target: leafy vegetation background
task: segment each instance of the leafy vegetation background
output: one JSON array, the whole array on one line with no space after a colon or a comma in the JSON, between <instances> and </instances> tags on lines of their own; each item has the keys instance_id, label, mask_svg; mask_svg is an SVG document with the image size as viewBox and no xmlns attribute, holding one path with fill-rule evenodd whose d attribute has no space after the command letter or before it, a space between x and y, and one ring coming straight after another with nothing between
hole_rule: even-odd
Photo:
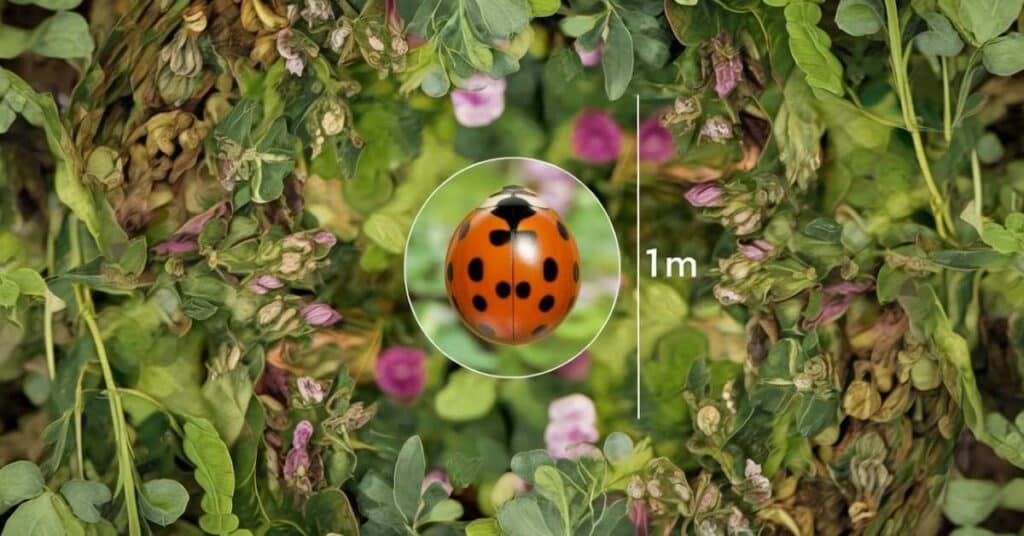
<instances>
[{"instance_id":1,"label":"leafy vegetation background","mask_svg":"<svg viewBox=\"0 0 1024 536\"><path fill-rule=\"evenodd\" d=\"M191 534L498 535L1019 533L1022 526L1024 278L1021 0L586 0L156 1L0 0L0 379L3 388L0 487L3 534ZM512 155L541 157L573 172L598 195L612 218L627 266L614 314L598 341L570 367L527 381L492 379L463 370L432 350L411 317L402 280L402 253L413 218L432 190L451 173L477 160ZM700 260L698 279L649 279L632 271L638 245ZM638 348L643 375L638 387L633 361ZM636 187L641 186L641 223L636 227Z\"/></svg>"}]
</instances>

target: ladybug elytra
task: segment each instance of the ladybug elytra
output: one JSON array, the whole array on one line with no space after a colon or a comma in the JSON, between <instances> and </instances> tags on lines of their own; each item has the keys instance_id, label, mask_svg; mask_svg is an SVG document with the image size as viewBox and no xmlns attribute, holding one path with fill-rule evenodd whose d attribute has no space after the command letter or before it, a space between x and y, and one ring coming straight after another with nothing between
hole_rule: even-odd
<instances>
[{"instance_id":1,"label":"ladybug elytra","mask_svg":"<svg viewBox=\"0 0 1024 536\"><path fill-rule=\"evenodd\" d=\"M571 311L579 291L580 260L576 242L557 212L548 207L532 192L520 186L506 186L468 214L456 229L449 243L445 263L445 278L448 297L463 323L477 336L495 343L517 345L531 342L549 335Z\"/></svg>"}]
</instances>

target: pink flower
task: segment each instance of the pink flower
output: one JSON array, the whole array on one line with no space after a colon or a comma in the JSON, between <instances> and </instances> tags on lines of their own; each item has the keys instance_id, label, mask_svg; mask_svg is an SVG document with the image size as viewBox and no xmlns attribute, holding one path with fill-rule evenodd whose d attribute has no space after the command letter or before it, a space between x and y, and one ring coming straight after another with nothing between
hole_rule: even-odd
<instances>
[{"instance_id":1,"label":"pink flower","mask_svg":"<svg viewBox=\"0 0 1024 536\"><path fill-rule=\"evenodd\" d=\"M394 346L383 351L378 357L375 368L377 385L385 393L401 401L411 400L420 394L424 388L426 378L425 363L426 355L419 349L398 346Z\"/></svg>"},{"instance_id":2,"label":"pink flower","mask_svg":"<svg viewBox=\"0 0 1024 536\"><path fill-rule=\"evenodd\" d=\"M439 483L449 497L451 495L454 489L445 472L439 468L431 471L425 476L421 486L421 490L424 491L430 487L434 482Z\"/></svg>"},{"instance_id":3,"label":"pink flower","mask_svg":"<svg viewBox=\"0 0 1024 536\"><path fill-rule=\"evenodd\" d=\"M582 111L574 122L572 136L572 150L574 155L581 160L594 164L601 164L611 162L618 158L622 145L622 132L610 114L604 110L588 109Z\"/></svg>"},{"instance_id":4,"label":"pink flower","mask_svg":"<svg viewBox=\"0 0 1024 536\"><path fill-rule=\"evenodd\" d=\"M555 371L560 376L571 382L577 382L586 379L589 375L591 367L591 358L589 352L584 351Z\"/></svg>"},{"instance_id":5,"label":"pink flower","mask_svg":"<svg viewBox=\"0 0 1024 536\"><path fill-rule=\"evenodd\" d=\"M220 202L201 213L189 219L166 241L153 247L153 252L159 255L184 253L195 250L198 245L196 239L208 222L215 218L223 216L231 211L230 205L226 202Z\"/></svg>"},{"instance_id":6,"label":"pink flower","mask_svg":"<svg viewBox=\"0 0 1024 536\"><path fill-rule=\"evenodd\" d=\"M304 402L309 403L313 402L318 403L322 402L325 396L324 390L318 382L313 378L304 376L299 378L297 381L298 390Z\"/></svg>"},{"instance_id":7,"label":"pink flower","mask_svg":"<svg viewBox=\"0 0 1024 536\"><path fill-rule=\"evenodd\" d=\"M507 84L504 79L494 79L482 73L477 73L466 80L464 88L456 89L451 92L451 99L453 104L455 117L460 124L467 127L481 127L491 124L503 114L505 106L505 92Z\"/></svg>"},{"instance_id":8,"label":"pink flower","mask_svg":"<svg viewBox=\"0 0 1024 536\"><path fill-rule=\"evenodd\" d=\"M296 426L292 438L292 446L286 457L285 463L283 471L286 478L291 478L297 475L301 476L309 469L310 461L308 450L308 445L314 431L313 426L308 420L302 420Z\"/></svg>"},{"instance_id":9,"label":"pink flower","mask_svg":"<svg viewBox=\"0 0 1024 536\"><path fill-rule=\"evenodd\" d=\"M663 126L657 115L649 118L641 124L638 132L639 144L639 158L643 161L650 161L659 164L666 162L674 156L675 152L674 140L670 131Z\"/></svg>"},{"instance_id":10,"label":"pink flower","mask_svg":"<svg viewBox=\"0 0 1024 536\"><path fill-rule=\"evenodd\" d=\"M280 280L272 275L267 274L259 276L250 282L249 289L256 294L263 295L272 290L281 289L284 285Z\"/></svg>"},{"instance_id":11,"label":"pink flower","mask_svg":"<svg viewBox=\"0 0 1024 536\"><path fill-rule=\"evenodd\" d=\"M545 430L545 443L549 454L554 458L576 459L582 456L589 456L597 453L597 448L592 444L598 440L599 436L596 426L596 410L592 400L583 394L573 394L554 400L549 407L549 422Z\"/></svg>"},{"instance_id":12,"label":"pink flower","mask_svg":"<svg viewBox=\"0 0 1024 536\"><path fill-rule=\"evenodd\" d=\"M335 245L338 239L331 233L327 231L317 231L313 236L313 241L317 244L325 246L329 249Z\"/></svg>"},{"instance_id":13,"label":"pink flower","mask_svg":"<svg viewBox=\"0 0 1024 536\"><path fill-rule=\"evenodd\" d=\"M569 174L555 165L540 161L527 159L523 161L520 167L527 186L535 192L549 207L563 215L571 205L572 197L578 182Z\"/></svg>"},{"instance_id":14,"label":"pink flower","mask_svg":"<svg viewBox=\"0 0 1024 536\"><path fill-rule=\"evenodd\" d=\"M756 239L751 242L746 244L740 244L739 249L742 254L750 260L755 261L760 261L764 259L774 251L774 246L769 242L763 239Z\"/></svg>"},{"instance_id":15,"label":"pink flower","mask_svg":"<svg viewBox=\"0 0 1024 536\"><path fill-rule=\"evenodd\" d=\"M594 50L585 50L579 40L576 40L573 46L583 65L587 67L592 67L597 65L600 63L603 53L604 45L602 41Z\"/></svg>"},{"instance_id":16,"label":"pink flower","mask_svg":"<svg viewBox=\"0 0 1024 536\"><path fill-rule=\"evenodd\" d=\"M701 128L701 135L708 138L714 142L719 143L723 142L733 137L733 131L732 126L722 115L715 115L707 120Z\"/></svg>"},{"instance_id":17,"label":"pink flower","mask_svg":"<svg viewBox=\"0 0 1024 536\"><path fill-rule=\"evenodd\" d=\"M706 182L697 185L689 189L684 195L687 201L694 207L704 207L719 206L724 191L720 186L713 182Z\"/></svg>"},{"instance_id":18,"label":"pink flower","mask_svg":"<svg viewBox=\"0 0 1024 536\"><path fill-rule=\"evenodd\" d=\"M295 46L294 39L294 35L290 28L284 28L277 33L276 40L276 45L278 53L286 60L285 67L287 71L296 76L302 76L305 65L305 61Z\"/></svg>"},{"instance_id":19,"label":"pink flower","mask_svg":"<svg viewBox=\"0 0 1024 536\"><path fill-rule=\"evenodd\" d=\"M869 282L862 282L845 281L825 288L822 292L820 309L815 316L804 320L802 327L806 330L814 329L831 322L843 315L851 305L856 296L873 288L873 284Z\"/></svg>"},{"instance_id":20,"label":"pink flower","mask_svg":"<svg viewBox=\"0 0 1024 536\"><path fill-rule=\"evenodd\" d=\"M732 92L742 79L743 66L740 53L730 44L728 34L721 34L713 39L714 50L712 54L712 60L715 76L714 89L720 98L724 98Z\"/></svg>"},{"instance_id":21,"label":"pink flower","mask_svg":"<svg viewBox=\"0 0 1024 536\"><path fill-rule=\"evenodd\" d=\"M635 536L648 536L650 533L650 529L647 511L643 501L635 500L637 501L630 501L628 513L629 518L634 526L635 532Z\"/></svg>"},{"instance_id":22,"label":"pink flower","mask_svg":"<svg viewBox=\"0 0 1024 536\"><path fill-rule=\"evenodd\" d=\"M316 328L329 326L334 324L342 319L342 315L328 305L320 303L312 303L303 307L300 312L309 325Z\"/></svg>"}]
</instances>

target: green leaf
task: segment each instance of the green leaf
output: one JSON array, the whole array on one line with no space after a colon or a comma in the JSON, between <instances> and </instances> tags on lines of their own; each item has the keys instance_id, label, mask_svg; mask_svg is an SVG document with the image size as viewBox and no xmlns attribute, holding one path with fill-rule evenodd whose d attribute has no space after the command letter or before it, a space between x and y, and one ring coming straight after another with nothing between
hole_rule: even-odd
<instances>
[{"instance_id":1,"label":"green leaf","mask_svg":"<svg viewBox=\"0 0 1024 536\"><path fill-rule=\"evenodd\" d=\"M60 11L44 21L33 32L31 50L43 56L63 59L76 58L91 58L94 46L87 21L78 13L66 11Z\"/></svg>"},{"instance_id":2,"label":"green leaf","mask_svg":"<svg viewBox=\"0 0 1024 536\"><path fill-rule=\"evenodd\" d=\"M460 368L451 374L445 387L437 394L434 405L439 417L450 421L461 422L477 419L482 417L490 412L496 399L497 383L494 378L482 376L471 371Z\"/></svg>"},{"instance_id":3,"label":"green leaf","mask_svg":"<svg viewBox=\"0 0 1024 536\"><path fill-rule=\"evenodd\" d=\"M21 267L23 268L17 268L6 273L5 277L17 284L21 294L25 295L40 296L45 296L47 288L44 280L40 274L33 269Z\"/></svg>"},{"instance_id":4,"label":"green leaf","mask_svg":"<svg viewBox=\"0 0 1024 536\"><path fill-rule=\"evenodd\" d=\"M510 465L512 471L518 476L528 483L534 485L534 476L538 468L545 465L553 466L554 462L546 450L539 449L516 453L512 459Z\"/></svg>"},{"instance_id":5,"label":"green leaf","mask_svg":"<svg viewBox=\"0 0 1024 536\"><path fill-rule=\"evenodd\" d=\"M419 436L412 436L404 444L398 455L394 471L394 483L393 496L395 505L403 515L410 526L415 522L425 471L425 460L422 442Z\"/></svg>"},{"instance_id":6,"label":"green leaf","mask_svg":"<svg viewBox=\"0 0 1024 536\"><path fill-rule=\"evenodd\" d=\"M47 492L19 506L8 519L0 536L64 536L67 532L53 502L55 497L52 493Z\"/></svg>"},{"instance_id":7,"label":"green leaf","mask_svg":"<svg viewBox=\"0 0 1024 536\"><path fill-rule=\"evenodd\" d=\"M984 44L1006 31L1017 19L1024 4L1024 0L961 0L960 5L960 14L961 20L967 30L973 34L976 45Z\"/></svg>"},{"instance_id":8,"label":"green leaf","mask_svg":"<svg viewBox=\"0 0 1024 536\"><path fill-rule=\"evenodd\" d=\"M612 463L615 463L626 459L632 455L634 446L632 439L627 435L621 432L612 432L606 439L602 450L607 460Z\"/></svg>"},{"instance_id":9,"label":"green leaf","mask_svg":"<svg viewBox=\"0 0 1024 536\"><path fill-rule=\"evenodd\" d=\"M139 493L141 510L146 519L161 526L168 526L174 523L185 511L189 498L188 492L180 482L170 479L154 479L144 483Z\"/></svg>"},{"instance_id":10,"label":"green leaf","mask_svg":"<svg viewBox=\"0 0 1024 536\"><path fill-rule=\"evenodd\" d=\"M76 479L71 479L61 487L60 492L70 506L75 515L80 519L88 523L96 523L100 521L101 517L97 507L110 501L112 497L110 490L102 483Z\"/></svg>"},{"instance_id":11,"label":"green leaf","mask_svg":"<svg viewBox=\"0 0 1024 536\"><path fill-rule=\"evenodd\" d=\"M17 504L28 499L35 497L43 492L45 483L41 471L34 463L27 461L16 461L0 468L0 492L0 514Z\"/></svg>"},{"instance_id":12,"label":"green leaf","mask_svg":"<svg viewBox=\"0 0 1024 536\"><path fill-rule=\"evenodd\" d=\"M940 13L928 12L921 15L926 22L929 29L917 35L915 39L915 43L920 51L925 54L947 57L954 57L962 51L964 44L959 34L946 17Z\"/></svg>"},{"instance_id":13,"label":"green leaf","mask_svg":"<svg viewBox=\"0 0 1024 536\"><path fill-rule=\"evenodd\" d=\"M15 58L21 54L31 46L33 37L32 31L12 26L0 24L0 59L10 59ZM13 111L6 107L0 105L0 132L6 131L14 117Z\"/></svg>"},{"instance_id":14,"label":"green leaf","mask_svg":"<svg viewBox=\"0 0 1024 536\"><path fill-rule=\"evenodd\" d=\"M571 518L572 514L570 508L575 492L574 488L567 487L561 472L553 466L543 465L537 468L534 478L536 491L554 505L563 523L567 523Z\"/></svg>"},{"instance_id":15,"label":"green leaf","mask_svg":"<svg viewBox=\"0 0 1024 536\"><path fill-rule=\"evenodd\" d=\"M838 27L845 32L854 36L872 35L880 30L883 22L881 13L882 9L877 0L840 0L835 19Z\"/></svg>"},{"instance_id":16,"label":"green leaf","mask_svg":"<svg viewBox=\"0 0 1024 536\"><path fill-rule=\"evenodd\" d=\"M502 506L497 515L498 521L502 530L510 536L559 536L552 532L545 522L543 514L534 497L520 497L507 502Z\"/></svg>"},{"instance_id":17,"label":"green leaf","mask_svg":"<svg viewBox=\"0 0 1024 536\"><path fill-rule=\"evenodd\" d=\"M483 24L492 37L499 38L505 38L522 30L529 23L530 15L530 6L526 0L475 0L480 12Z\"/></svg>"},{"instance_id":18,"label":"green leaf","mask_svg":"<svg viewBox=\"0 0 1024 536\"><path fill-rule=\"evenodd\" d=\"M438 503L426 513L420 516L417 523L422 524L444 522L450 522L458 520L464 513L462 505L457 501L450 499L444 499Z\"/></svg>"},{"instance_id":19,"label":"green leaf","mask_svg":"<svg viewBox=\"0 0 1024 536\"><path fill-rule=\"evenodd\" d=\"M633 75L634 65L633 39L623 20L618 13L613 12L608 19L607 37L601 63L605 79L605 90L610 100L618 100L625 92Z\"/></svg>"},{"instance_id":20,"label":"green leaf","mask_svg":"<svg viewBox=\"0 0 1024 536\"><path fill-rule=\"evenodd\" d=\"M232 502L235 486L235 474L227 447L210 421L200 418L190 418L184 427L185 437L183 446L186 456L195 467L195 479L204 492L201 505L204 512L199 521L201 528L209 533L218 534L230 533L238 527L239 519L232 513Z\"/></svg>"},{"instance_id":21,"label":"green leaf","mask_svg":"<svg viewBox=\"0 0 1024 536\"><path fill-rule=\"evenodd\" d=\"M532 17L536 18L549 16L555 14L561 6L561 0L529 0L529 3Z\"/></svg>"},{"instance_id":22,"label":"green leaf","mask_svg":"<svg viewBox=\"0 0 1024 536\"><path fill-rule=\"evenodd\" d=\"M503 536L497 520L490 518L476 520L468 524L465 529L466 533L466 536Z\"/></svg>"},{"instance_id":23,"label":"green leaf","mask_svg":"<svg viewBox=\"0 0 1024 536\"><path fill-rule=\"evenodd\" d=\"M311 496L305 504L305 515L311 534L358 534L359 521L347 497L341 490L332 488L322 490Z\"/></svg>"},{"instance_id":24,"label":"green leaf","mask_svg":"<svg viewBox=\"0 0 1024 536\"><path fill-rule=\"evenodd\" d=\"M805 395L798 411L797 424L800 434L806 437L813 437L825 429L835 421L838 407L838 398L822 398L811 395Z\"/></svg>"},{"instance_id":25,"label":"green leaf","mask_svg":"<svg viewBox=\"0 0 1024 536\"><path fill-rule=\"evenodd\" d=\"M596 15L571 15L564 18L559 23L563 33L571 37L577 38L592 30L603 16L598 14Z\"/></svg>"},{"instance_id":26,"label":"green leaf","mask_svg":"<svg viewBox=\"0 0 1024 536\"><path fill-rule=\"evenodd\" d=\"M982 50L983 62L987 70L991 73L998 76L1013 76L1024 69L1024 34L1017 32L1013 32L988 42Z\"/></svg>"},{"instance_id":27,"label":"green leaf","mask_svg":"<svg viewBox=\"0 0 1024 536\"><path fill-rule=\"evenodd\" d=\"M986 480L978 480L957 478L948 483L942 507L944 513L949 520L958 525L975 525L984 521L999 505L1001 499L1000 494L1001 488L994 483Z\"/></svg>"},{"instance_id":28,"label":"green leaf","mask_svg":"<svg viewBox=\"0 0 1024 536\"><path fill-rule=\"evenodd\" d=\"M817 26L822 16L820 6L807 1L794 1L786 6L784 11L791 52L796 63L805 74L809 85L813 87L825 90L839 96L843 95L842 76L842 65L831 51L831 40L826 32Z\"/></svg>"}]
</instances>

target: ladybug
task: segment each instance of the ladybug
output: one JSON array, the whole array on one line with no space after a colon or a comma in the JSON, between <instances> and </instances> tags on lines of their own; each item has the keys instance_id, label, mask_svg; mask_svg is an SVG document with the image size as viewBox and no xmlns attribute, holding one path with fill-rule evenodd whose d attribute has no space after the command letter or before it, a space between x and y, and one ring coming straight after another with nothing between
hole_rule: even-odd
<instances>
[{"instance_id":1,"label":"ladybug","mask_svg":"<svg viewBox=\"0 0 1024 536\"><path fill-rule=\"evenodd\" d=\"M580 258L575 240L557 212L547 206L532 192L520 186L504 186L468 214L455 230L448 246L445 263L446 289L450 302L467 328L482 339L498 344L521 345L540 339L552 333L572 309L579 291Z\"/></svg>"}]
</instances>

